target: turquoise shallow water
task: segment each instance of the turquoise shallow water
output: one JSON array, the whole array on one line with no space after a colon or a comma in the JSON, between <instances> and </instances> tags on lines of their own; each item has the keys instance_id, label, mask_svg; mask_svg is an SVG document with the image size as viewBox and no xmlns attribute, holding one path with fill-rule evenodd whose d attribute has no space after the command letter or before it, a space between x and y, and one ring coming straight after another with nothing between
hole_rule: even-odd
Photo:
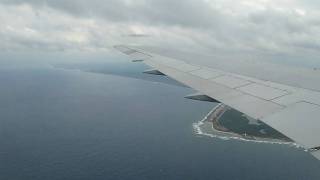
<instances>
[{"instance_id":1,"label":"turquoise shallow water","mask_svg":"<svg viewBox=\"0 0 320 180\"><path fill-rule=\"evenodd\" d=\"M194 134L192 124L200 120L210 111L214 104L185 100L183 96L193 92L190 88L175 85L167 79L155 78L162 83L151 81L152 77L139 73L147 67L139 64L132 64L117 56L102 55L103 61L89 63L93 59L88 59L85 64L70 63L81 69L90 65L91 70L99 69L99 73L89 73L84 71L55 68L45 63L33 65L21 65L19 60L12 62L7 61L0 69L0 179L8 180L23 179L55 179L168 179L252 179L256 180L273 179L320 179L320 163L311 156L299 149L283 145L262 144L232 140L228 141L200 136Z\"/></svg>"}]
</instances>

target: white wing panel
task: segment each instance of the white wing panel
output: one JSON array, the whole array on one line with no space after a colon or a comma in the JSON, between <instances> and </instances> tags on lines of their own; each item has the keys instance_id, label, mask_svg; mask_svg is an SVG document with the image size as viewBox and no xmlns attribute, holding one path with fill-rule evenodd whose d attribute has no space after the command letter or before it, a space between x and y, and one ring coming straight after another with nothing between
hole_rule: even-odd
<instances>
[{"instance_id":1,"label":"white wing panel","mask_svg":"<svg viewBox=\"0 0 320 180\"><path fill-rule=\"evenodd\" d=\"M184 72L188 72L198 70L200 69L200 67L184 63L184 64L179 65L175 67L177 69Z\"/></svg>"},{"instance_id":2,"label":"white wing panel","mask_svg":"<svg viewBox=\"0 0 320 180\"><path fill-rule=\"evenodd\" d=\"M227 75L228 76L223 76L212 79L210 80L212 81L228 87L231 88L235 88L250 84L252 82L243 79Z\"/></svg>"},{"instance_id":3,"label":"white wing panel","mask_svg":"<svg viewBox=\"0 0 320 180\"><path fill-rule=\"evenodd\" d=\"M272 126L287 136L305 147L309 149L320 146L320 123L319 119L320 111L320 106L312 104L305 102L299 102L288 107L282 111L261 120Z\"/></svg>"},{"instance_id":4,"label":"white wing panel","mask_svg":"<svg viewBox=\"0 0 320 180\"><path fill-rule=\"evenodd\" d=\"M168 58L160 56L156 56L158 57L155 59L153 59L153 60L171 67L177 67L182 65L185 64L183 61L175 60L177 59Z\"/></svg>"},{"instance_id":5,"label":"white wing panel","mask_svg":"<svg viewBox=\"0 0 320 180\"><path fill-rule=\"evenodd\" d=\"M264 81L266 82L260 83L266 86L272 87L273 88L282 90L290 92L295 92L299 89L298 88L294 88L294 87L282 84L272 82L268 81Z\"/></svg>"},{"instance_id":6,"label":"white wing panel","mask_svg":"<svg viewBox=\"0 0 320 180\"><path fill-rule=\"evenodd\" d=\"M222 73L217 71L212 71L211 69L211 71L207 69L201 68L203 69L196 70L189 73L196 76L197 76L204 79L209 79L217 77L222 75Z\"/></svg>"},{"instance_id":7,"label":"white wing panel","mask_svg":"<svg viewBox=\"0 0 320 180\"><path fill-rule=\"evenodd\" d=\"M255 96L266 100L270 100L286 95L290 93L288 92L283 90L277 89L259 84L255 83L252 84L238 88L241 91L249 94L253 96Z\"/></svg>"},{"instance_id":8,"label":"white wing panel","mask_svg":"<svg viewBox=\"0 0 320 180\"><path fill-rule=\"evenodd\" d=\"M278 112L284 108L284 107L279 105L253 96L247 95L241 95L243 96L236 97L230 100L227 104L229 106L237 110L246 114L256 119L261 119L273 113L274 113Z\"/></svg>"},{"instance_id":9,"label":"white wing panel","mask_svg":"<svg viewBox=\"0 0 320 180\"><path fill-rule=\"evenodd\" d=\"M300 90L292 94L273 100L273 102L280 104L282 104L287 106L294 103L301 101L306 101L311 103L316 104L320 106L320 93L318 92L312 92L308 90Z\"/></svg>"}]
</instances>

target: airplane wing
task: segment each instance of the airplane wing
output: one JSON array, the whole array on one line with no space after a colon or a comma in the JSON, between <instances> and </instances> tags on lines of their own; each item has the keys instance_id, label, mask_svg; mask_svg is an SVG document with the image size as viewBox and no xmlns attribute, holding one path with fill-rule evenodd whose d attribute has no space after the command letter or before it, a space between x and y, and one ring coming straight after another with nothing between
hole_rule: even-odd
<instances>
[{"instance_id":1,"label":"airplane wing","mask_svg":"<svg viewBox=\"0 0 320 180\"><path fill-rule=\"evenodd\" d=\"M237 110L253 118L258 119L264 122L296 142L302 146L318 159L320 159L320 92L317 87L309 86L307 88L296 85L290 85L268 80L226 71L221 69L202 65L194 64L183 59L179 59L161 55L157 53L147 51L140 48L120 45L114 47L135 60L140 60L164 74L204 94ZM315 86L320 84L320 75L317 71L314 78L319 80L313 82Z\"/></svg>"}]
</instances>

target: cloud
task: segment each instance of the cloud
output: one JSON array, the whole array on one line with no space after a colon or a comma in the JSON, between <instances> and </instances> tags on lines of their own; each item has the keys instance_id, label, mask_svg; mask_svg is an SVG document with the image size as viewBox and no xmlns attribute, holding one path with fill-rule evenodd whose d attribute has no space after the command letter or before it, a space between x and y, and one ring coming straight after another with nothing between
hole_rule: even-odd
<instances>
[{"instance_id":1,"label":"cloud","mask_svg":"<svg viewBox=\"0 0 320 180\"><path fill-rule=\"evenodd\" d=\"M78 50L83 51L100 50L125 41L137 42L142 41L150 45L160 44L164 46L182 46L186 49L201 49L219 54L245 53L258 54L279 54L291 56L298 55L318 55L320 46L320 19L320 14L317 10L320 4L311 0L306 1L286 0L281 1L271 0L241 0L237 1L229 0L106 0L76 0L0 0L0 19L2 23L0 30L0 50L19 50L30 49L56 51Z\"/></svg>"},{"instance_id":2,"label":"cloud","mask_svg":"<svg viewBox=\"0 0 320 180\"><path fill-rule=\"evenodd\" d=\"M146 0L110 0L106 1L98 0L93 0L89 1L85 0L32 0L28 1L22 0L2 0L1 3L8 5L19 5L26 4L30 5L36 9L43 8L51 8L79 17L102 18L106 20L118 22L136 22L148 24L157 24L190 26L195 27L200 26L211 26L216 24L215 21L219 19L215 17L219 14L204 1L200 0Z\"/></svg>"}]
</instances>

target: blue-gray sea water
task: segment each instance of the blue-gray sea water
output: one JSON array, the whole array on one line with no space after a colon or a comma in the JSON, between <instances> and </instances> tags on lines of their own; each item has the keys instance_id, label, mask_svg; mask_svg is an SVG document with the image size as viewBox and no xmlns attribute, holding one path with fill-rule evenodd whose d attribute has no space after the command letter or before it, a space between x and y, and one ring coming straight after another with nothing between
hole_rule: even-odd
<instances>
[{"instance_id":1,"label":"blue-gray sea water","mask_svg":"<svg viewBox=\"0 0 320 180\"><path fill-rule=\"evenodd\" d=\"M192 124L200 120L213 108L215 104L187 100L182 97L195 91L176 84L165 77L156 77L140 73L148 68L140 63L133 63L121 56L106 54L100 54L96 56L70 56L20 55L1 55L0 66L0 180L78 180L82 179L95 180L106 180L181 179L204 179L227 180L241 179L258 180L282 179L297 180L320 180L320 163L307 153L300 149L286 145L277 145L217 139L196 135L193 130Z\"/></svg>"}]
</instances>

